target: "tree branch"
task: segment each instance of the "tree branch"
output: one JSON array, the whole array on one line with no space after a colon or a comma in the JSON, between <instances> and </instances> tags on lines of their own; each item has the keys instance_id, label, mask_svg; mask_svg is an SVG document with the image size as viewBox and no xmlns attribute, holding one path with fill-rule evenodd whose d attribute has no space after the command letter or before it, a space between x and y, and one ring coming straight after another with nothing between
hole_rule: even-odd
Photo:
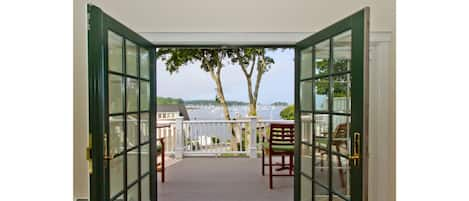
<instances>
[{"instance_id":1,"label":"tree branch","mask_svg":"<svg viewBox=\"0 0 469 201\"><path fill-rule=\"evenodd\" d=\"M253 98L254 96L254 100L257 104L258 92L260 87L260 83L263 75L265 71L263 70L266 68L264 60L264 55L260 56L259 57L258 63L257 68L258 66L257 71L258 69L256 80L254 93Z\"/></svg>"},{"instance_id":2,"label":"tree branch","mask_svg":"<svg viewBox=\"0 0 469 201\"><path fill-rule=\"evenodd\" d=\"M250 70L249 77L251 77L252 76L256 61L256 57L258 56L254 55L253 54L251 69Z\"/></svg>"}]
</instances>

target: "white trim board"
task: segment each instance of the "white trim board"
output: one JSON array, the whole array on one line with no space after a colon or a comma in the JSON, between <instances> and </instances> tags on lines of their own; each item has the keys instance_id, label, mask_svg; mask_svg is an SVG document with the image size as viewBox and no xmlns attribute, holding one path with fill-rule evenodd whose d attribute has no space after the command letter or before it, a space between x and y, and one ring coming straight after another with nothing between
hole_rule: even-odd
<instances>
[{"instance_id":1,"label":"white trim board","mask_svg":"<svg viewBox=\"0 0 469 201\"><path fill-rule=\"evenodd\" d=\"M221 45L240 45L244 44L255 45L293 45L314 33L307 32L139 32L142 36L151 42L156 45ZM371 32L370 42L387 42L391 41L391 32Z\"/></svg>"}]
</instances>

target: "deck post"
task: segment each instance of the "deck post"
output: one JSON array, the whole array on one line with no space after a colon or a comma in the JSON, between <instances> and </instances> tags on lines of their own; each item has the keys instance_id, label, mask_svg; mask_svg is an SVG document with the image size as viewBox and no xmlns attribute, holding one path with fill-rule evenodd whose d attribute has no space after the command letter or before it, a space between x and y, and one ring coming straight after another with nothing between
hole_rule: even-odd
<instances>
[{"instance_id":1,"label":"deck post","mask_svg":"<svg viewBox=\"0 0 469 201\"><path fill-rule=\"evenodd\" d=\"M184 147L184 143L183 124L183 117L181 116L177 116L176 119L175 125L176 127L176 141L175 154L175 158L178 159L182 159L183 157Z\"/></svg>"},{"instance_id":2,"label":"deck post","mask_svg":"<svg viewBox=\"0 0 469 201\"><path fill-rule=\"evenodd\" d=\"M248 154L250 158L257 158L257 142L256 137L257 139L257 117L255 116L250 116L247 118L251 121L249 121L250 125L250 134L249 147Z\"/></svg>"}]
</instances>

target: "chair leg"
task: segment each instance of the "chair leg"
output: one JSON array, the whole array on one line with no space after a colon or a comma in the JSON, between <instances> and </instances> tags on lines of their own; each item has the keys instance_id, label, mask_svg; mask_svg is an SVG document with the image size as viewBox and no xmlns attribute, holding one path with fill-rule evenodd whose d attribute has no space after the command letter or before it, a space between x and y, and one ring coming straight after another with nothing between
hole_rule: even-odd
<instances>
[{"instance_id":1,"label":"chair leg","mask_svg":"<svg viewBox=\"0 0 469 201\"><path fill-rule=\"evenodd\" d=\"M264 152L264 148L262 148L262 168L261 166L262 170L262 176L266 175L265 174L265 169L264 171L265 167L264 169L265 165L265 159Z\"/></svg>"},{"instance_id":2,"label":"chair leg","mask_svg":"<svg viewBox=\"0 0 469 201\"><path fill-rule=\"evenodd\" d=\"M162 167L162 172L161 170L162 175L161 178L161 182L164 183L165 181L165 158L164 149L163 149L161 154L162 162L161 161Z\"/></svg>"},{"instance_id":3,"label":"chair leg","mask_svg":"<svg viewBox=\"0 0 469 201\"><path fill-rule=\"evenodd\" d=\"M321 153L320 154L320 168L321 166L320 170L322 173L324 165L323 155L325 154Z\"/></svg>"},{"instance_id":4,"label":"chair leg","mask_svg":"<svg viewBox=\"0 0 469 201\"><path fill-rule=\"evenodd\" d=\"M285 154L280 155L283 157L281 157L282 159L282 165L281 166L282 168L285 167Z\"/></svg>"},{"instance_id":5,"label":"chair leg","mask_svg":"<svg viewBox=\"0 0 469 201\"><path fill-rule=\"evenodd\" d=\"M292 175L293 175L292 171L293 167L293 155L291 152L289 158L290 159L289 162L289 174Z\"/></svg>"},{"instance_id":6,"label":"chair leg","mask_svg":"<svg viewBox=\"0 0 469 201\"><path fill-rule=\"evenodd\" d=\"M272 179L273 177L273 170L272 163L273 165L272 160L272 154L270 151L269 156L269 188L272 189L273 189Z\"/></svg>"}]
</instances>

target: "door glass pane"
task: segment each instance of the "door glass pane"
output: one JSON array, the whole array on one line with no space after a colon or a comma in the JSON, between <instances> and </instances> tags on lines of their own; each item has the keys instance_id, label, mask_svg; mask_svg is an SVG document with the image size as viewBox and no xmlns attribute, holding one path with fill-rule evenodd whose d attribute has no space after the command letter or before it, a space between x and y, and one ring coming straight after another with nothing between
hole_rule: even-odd
<instances>
[{"instance_id":1,"label":"door glass pane","mask_svg":"<svg viewBox=\"0 0 469 201\"><path fill-rule=\"evenodd\" d=\"M301 146L301 171L302 173L312 177L312 146L311 146L303 144Z\"/></svg>"},{"instance_id":2,"label":"door glass pane","mask_svg":"<svg viewBox=\"0 0 469 201\"><path fill-rule=\"evenodd\" d=\"M136 76L138 76L137 65L137 47L135 44L128 40L126 40L126 74Z\"/></svg>"},{"instance_id":3,"label":"door glass pane","mask_svg":"<svg viewBox=\"0 0 469 201\"><path fill-rule=\"evenodd\" d=\"M123 56L122 52L123 50L123 38L120 36L110 31L108 31L108 68L110 71L119 72L123 72L122 68Z\"/></svg>"},{"instance_id":4,"label":"door glass pane","mask_svg":"<svg viewBox=\"0 0 469 201\"><path fill-rule=\"evenodd\" d=\"M348 71L350 70L351 62L351 30L350 30L338 35L333 38L333 71L336 72L341 72Z\"/></svg>"},{"instance_id":5,"label":"door glass pane","mask_svg":"<svg viewBox=\"0 0 469 201\"><path fill-rule=\"evenodd\" d=\"M141 113L140 120L140 125L141 139L141 143L147 142L149 139L150 130L149 129L149 113Z\"/></svg>"},{"instance_id":6,"label":"door glass pane","mask_svg":"<svg viewBox=\"0 0 469 201\"><path fill-rule=\"evenodd\" d=\"M315 150L314 154L315 158L315 179L320 183L326 186L328 185L328 180L329 170L328 165L329 155L328 151L329 123L329 114L314 114L315 146Z\"/></svg>"},{"instance_id":7,"label":"door glass pane","mask_svg":"<svg viewBox=\"0 0 469 201\"><path fill-rule=\"evenodd\" d=\"M350 117L341 115L332 115L333 123L332 121L333 130L332 141L331 146L334 153L332 157L332 168L331 172L332 176L332 187L334 191L341 194L345 196L349 195L349 176L349 172L350 166L348 158L350 145L350 136L349 132L350 126Z\"/></svg>"},{"instance_id":8,"label":"door glass pane","mask_svg":"<svg viewBox=\"0 0 469 201\"><path fill-rule=\"evenodd\" d=\"M316 181L324 185L324 186L328 186L329 182L327 181L329 181L328 176L329 178L329 169L328 165L329 155L327 151L328 150L321 147L319 147L315 149L315 173L314 177Z\"/></svg>"},{"instance_id":9,"label":"door glass pane","mask_svg":"<svg viewBox=\"0 0 469 201\"><path fill-rule=\"evenodd\" d=\"M350 140L351 138L349 133L350 127L350 117L348 116L337 115L333 115L333 132L332 139L333 151L335 151L344 155L348 155L349 154Z\"/></svg>"},{"instance_id":10,"label":"door glass pane","mask_svg":"<svg viewBox=\"0 0 469 201\"><path fill-rule=\"evenodd\" d=\"M121 195L117 198L116 197L115 201L124 201L124 195L123 194Z\"/></svg>"},{"instance_id":11,"label":"door glass pane","mask_svg":"<svg viewBox=\"0 0 469 201\"><path fill-rule=\"evenodd\" d=\"M335 201L349 201L350 200L350 196L346 196L345 195L346 199L343 198L333 194L332 196L332 200Z\"/></svg>"},{"instance_id":12,"label":"door glass pane","mask_svg":"<svg viewBox=\"0 0 469 201\"><path fill-rule=\"evenodd\" d=\"M331 170L332 178L332 187L333 191L347 198L350 196L350 166L349 161L347 158L334 156L333 158L332 171ZM340 163L338 163L339 161L339 157L340 159Z\"/></svg>"},{"instance_id":13,"label":"door glass pane","mask_svg":"<svg viewBox=\"0 0 469 201\"><path fill-rule=\"evenodd\" d=\"M303 111L311 111L312 109L312 81L310 80L306 80L308 81L304 81L300 82L300 100L301 108L299 108Z\"/></svg>"},{"instance_id":14,"label":"door glass pane","mask_svg":"<svg viewBox=\"0 0 469 201\"><path fill-rule=\"evenodd\" d=\"M109 119L109 152L110 156L113 156L124 151L124 121L123 116L110 116Z\"/></svg>"},{"instance_id":15,"label":"door glass pane","mask_svg":"<svg viewBox=\"0 0 469 201\"><path fill-rule=\"evenodd\" d=\"M150 201L150 181L149 176L146 176L143 180L142 178L141 185L141 200L144 201Z\"/></svg>"},{"instance_id":16,"label":"door glass pane","mask_svg":"<svg viewBox=\"0 0 469 201\"><path fill-rule=\"evenodd\" d=\"M143 175L149 171L149 165L150 155L149 144L148 144L141 146L141 175Z\"/></svg>"},{"instance_id":17,"label":"door glass pane","mask_svg":"<svg viewBox=\"0 0 469 201\"><path fill-rule=\"evenodd\" d=\"M123 190L124 184L124 176L123 178L124 172L124 166L123 157L119 156L115 158L110 160L110 179L110 196L111 198Z\"/></svg>"},{"instance_id":18,"label":"door glass pane","mask_svg":"<svg viewBox=\"0 0 469 201\"><path fill-rule=\"evenodd\" d=\"M306 177L302 175L301 176L301 182L300 186L301 186L300 192L301 190L301 196L300 200L303 201L312 201L312 181Z\"/></svg>"},{"instance_id":19,"label":"door glass pane","mask_svg":"<svg viewBox=\"0 0 469 201\"><path fill-rule=\"evenodd\" d=\"M316 75L327 74L329 73L330 50L330 43L329 39L315 45L315 73Z\"/></svg>"},{"instance_id":20,"label":"door glass pane","mask_svg":"<svg viewBox=\"0 0 469 201\"><path fill-rule=\"evenodd\" d=\"M128 152L127 153L127 183L128 185L134 182L138 177L138 149L135 149Z\"/></svg>"},{"instance_id":21,"label":"door glass pane","mask_svg":"<svg viewBox=\"0 0 469 201\"><path fill-rule=\"evenodd\" d=\"M313 70L312 61L312 47L310 47L303 50L301 50L301 64L300 68L301 70L301 74L300 78L302 79L311 78L312 76L312 68Z\"/></svg>"},{"instance_id":22,"label":"door glass pane","mask_svg":"<svg viewBox=\"0 0 469 201\"><path fill-rule=\"evenodd\" d=\"M312 144L312 114L310 113L302 113L301 116L301 125L302 141L305 142Z\"/></svg>"},{"instance_id":23,"label":"door glass pane","mask_svg":"<svg viewBox=\"0 0 469 201\"><path fill-rule=\"evenodd\" d=\"M138 111L138 81L135 79L131 78L127 78L127 89L126 93L127 99L127 112L134 112Z\"/></svg>"},{"instance_id":24,"label":"door glass pane","mask_svg":"<svg viewBox=\"0 0 469 201\"><path fill-rule=\"evenodd\" d=\"M345 113L350 113L351 111L351 75L352 74L348 73L347 74L333 77L333 110L334 112Z\"/></svg>"},{"instance_id":25,"label":"door glass pane","mask_svg":"<svg viewBox=\"0 0 469 201\"><path fill-rule=\"evenodd\" d=\"M315 122L314 126L314 130L316 141L316 143L327 143L327 139L329 130L329 115L327 114L315 114L314 117L314 122Z\"/></svg>"},{"instance_id":26,"label":"door glass pane","mask_svg":"<svg viewBox=\"0 0 469 201\"><path fill-rule=\"evenodd\" d=\"M139 191L138 187L138 183L134 185L130 188L128 192L128 196L127 200L130 201L138 201L138 195Z\"/></svg>"},{"instance_id":27,"label":"door glass pane","mask_svg":"<svg viewBox=\"0 0 469 201\"><path fill-rule=\"evenodd\" d=\"M329 201L329 192L326 187L316 184L314 185L315 195L315 201Z\"/></svg>"},{"instance_id":28,"label":"door glass pane","mask_svg":"<svg viewBox=\"0 0 469 201\"><path fill-rule=\"evenodd\" d=\"M318 111L328 111L329 103L328 105L329 100L328 96L329 92L329 79L327 78L318 78L320 79L315 79L314 87L315 105L315 110Z\"/></svg>"},{"instance_id":29,"label":"door glass pane","mask_svg":"<svg viewBox=\"0 0 469 201\"><path fill-rule=\"evenodd\" d=\"M149 108L150 98L150 86L149 82L145 81L141 81L141 95L140 110L143 111L148 111L150 107Z\"/></svg>"},{"instance_id":30,"label":"door glass pane","mask_svg":"<svg viewBox=\"0 0 469 201\"><path fill-rule=\"evenodd\" d=\"M140 48L140 75L142 78L149 79L150 75L149 71L150 65L149 51L143 48Z\"/></svg>"},{"instance_id":31,"label":"door glass pane","mask_svg":"<svg viewBox=\"0 0 469 201\"><path fill-rule=\"evenodd\" d=\"M138 116L137 114L127 115L127 149L133 148L133 147L137 146L139 142L138 135Z\"/></svg>"},{"instance_id":32,"label":"door glass pane","mask_svg":"<svg viewBox=\"0 0 469 201\"><path fill-rule=\"evenodd\" d=\"M123 112L123 100L124 96L123 91L123 86L122 77L117 75L113 75L109 74L108 80L109 96L109 113L119 113Z\"/></svg>"}]
</instances>

